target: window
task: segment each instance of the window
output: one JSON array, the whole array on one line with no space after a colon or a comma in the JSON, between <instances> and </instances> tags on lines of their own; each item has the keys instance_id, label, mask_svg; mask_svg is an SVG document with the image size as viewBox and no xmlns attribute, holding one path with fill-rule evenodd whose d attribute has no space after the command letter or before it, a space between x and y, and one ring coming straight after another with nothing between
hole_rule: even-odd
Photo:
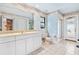
<instances>
[{"instance_id":1,"label":"window","mask_svg":"<svg viewBox=\"0 0 79 59\"><path fill-rule=\"evenodd\" d=\"M41 29L44 29L45 27L45 17L41 17L40 26Z\"/></svg>"}]
</instances>

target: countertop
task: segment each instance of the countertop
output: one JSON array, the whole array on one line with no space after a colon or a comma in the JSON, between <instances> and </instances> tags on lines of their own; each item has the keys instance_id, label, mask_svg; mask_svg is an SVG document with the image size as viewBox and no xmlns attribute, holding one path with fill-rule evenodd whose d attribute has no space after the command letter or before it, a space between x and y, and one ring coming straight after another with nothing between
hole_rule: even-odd
<instances>
[{"instance_id":1,"label":"countertop","mask_svg":"<svg viewBox=\"0 0 79 59\"><path fill-rule=\"evenodd\" d=\"M9 36L14 36L26 34L28 35L29 34L37 33L37 31L33 30L30 30L26 31L4 31L0 32L0 37Z\"/></svg>"}]
</instances>

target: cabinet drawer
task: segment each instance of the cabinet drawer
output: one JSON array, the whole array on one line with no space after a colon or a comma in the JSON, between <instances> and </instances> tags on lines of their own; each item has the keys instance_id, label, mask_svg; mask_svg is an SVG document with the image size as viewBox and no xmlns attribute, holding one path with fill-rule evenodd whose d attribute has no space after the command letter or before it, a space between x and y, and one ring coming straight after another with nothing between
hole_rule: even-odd
<instances>
[{"instance_id":1,"label":"cabinet drawer","mask_svg":"<svg viewBox=\"0 0 79 59\"><path fill-rule=\"evenodd\" d=\"M18 40L22 40L23 39L23 35L18 35L20 36L16 36L16 42Z\"/></svg>"},{"instance_id":2,"label":"cabinet drawer","mask_svg":"<svg viewBox=\"0 0 79 59\"><path fill-rule=\"evenodd\" d=\"M17 40L16 43L16 55L24 55L25 53L25 40Z\"/></svg>"},{"instance_id":3,"label":"cabinet drawer","mask_svg":"<svg viewBox=\"0 0 79 59\"><path fill-rule=\"evenodd\" d=\"M12 37L0 37L0 43L10 42L11 41L15 41L15 37L14 36Z\"/></svg>"}]
</instances>

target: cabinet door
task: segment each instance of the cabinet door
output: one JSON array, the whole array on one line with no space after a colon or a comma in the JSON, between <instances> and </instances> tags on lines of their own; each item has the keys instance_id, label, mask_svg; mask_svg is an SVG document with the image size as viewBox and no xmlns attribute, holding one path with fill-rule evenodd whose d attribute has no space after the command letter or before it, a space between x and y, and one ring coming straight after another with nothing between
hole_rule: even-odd
<instances>
[{"instance_id":1,"label":"cabinet door","mask_svg":"<svg viewBox=\"0 0 79 59\"><path fill-rule=\"evenodd\" d=\"M37 49L41 47L42 41L41 40L41 36L37 34L33 35L32 35L27 39L26 40L26 53L29 54Z\"/></svg>"},{"instance_id":2,"label":"cabinet door","mask_svg":"<svg viewBox=\"0 0 79 59\"><path fill-rule=\"evenodd\" d=\"M4 55L8 54L8 49L6 43L4 44L0 44L0 55Z\"/></svg>"},{"instance_id":3,"label":"cabinet door","mask_svg":"<svg viewBox=\"0 0 79 59\"><path fill-rule=\"evenodd\" d=\"M10 55L15 55L15 41L11 41L11 42L6 43L7 47L7 51L8 49L7 54Z\"/></svg>"},{"instance_id":4,"label":"cabinet door","mask_svg":"<svg viewBox=\"0 0 79 59\"><path fill-rule=\"evenodd\" d=\"M26 54L28 54L32 52L33 50L33 40L31 36L30 38L26 39Z\"/></svg>"},{"instance_id":5,"label":"cabinet door","mask_svg":"<svg viewBox=\"0 0 79 59\"><path fill-rule=\"evenodd\" d=\"M1 37L0 40L0 54L5 55L10 55L8 54L12 55L10 54L15 54L15 38L13 37Z\"/></svg>"},{"instance_id":6,"label":"cabinet door","mask_svg":"<svg viewBox=\"0 0 79 59\"><path fill-rule=\"evenodd\" d=\"M37 34L38 35L34 36L33 43L34 47L34 51L35 50L39 48L40 48L42 43L41 36Z\"/></svg>"},{"instance_id":7,"label":"cabinet door","mask_svg":"<svg viewBox=\"0 0 79 59\"><path fill-rule=\"evenodd\" d=\"M3 55L12 55L13 54L14 56L15 52L15 41L11 41L13 42L9 42L1 44L0 45L0 54Z\"/></svg>"},{"instance_id":8,"label":"cabinet door","mask_svg":"<svg viewBox=\"0 0 79 59\"><path fill-rule=\"evenodd\" d=\"M25 40L21 39L22 40L17 40L16 43L16 55L24 55L25 53Z\"/></svg>"}]
</instances>

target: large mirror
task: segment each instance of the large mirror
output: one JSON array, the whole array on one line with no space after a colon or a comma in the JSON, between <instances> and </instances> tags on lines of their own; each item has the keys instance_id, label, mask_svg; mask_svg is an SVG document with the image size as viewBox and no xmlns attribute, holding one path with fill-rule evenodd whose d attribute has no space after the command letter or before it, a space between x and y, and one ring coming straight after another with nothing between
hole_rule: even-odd
<instances>
[{"instance_id":1,"label":"large mirror","mask_svg":"<svg viewBox=\"0 0 79 59\"><path fill-rule=\"evenodd\" d=\"M34 23L33 19L20 17L21 16L17 16L13 18L12 17L8 17L0 16L0 31L22 31L33 30L34 29L34 25L33 27Z\"/></svg>"}]
</instances>

